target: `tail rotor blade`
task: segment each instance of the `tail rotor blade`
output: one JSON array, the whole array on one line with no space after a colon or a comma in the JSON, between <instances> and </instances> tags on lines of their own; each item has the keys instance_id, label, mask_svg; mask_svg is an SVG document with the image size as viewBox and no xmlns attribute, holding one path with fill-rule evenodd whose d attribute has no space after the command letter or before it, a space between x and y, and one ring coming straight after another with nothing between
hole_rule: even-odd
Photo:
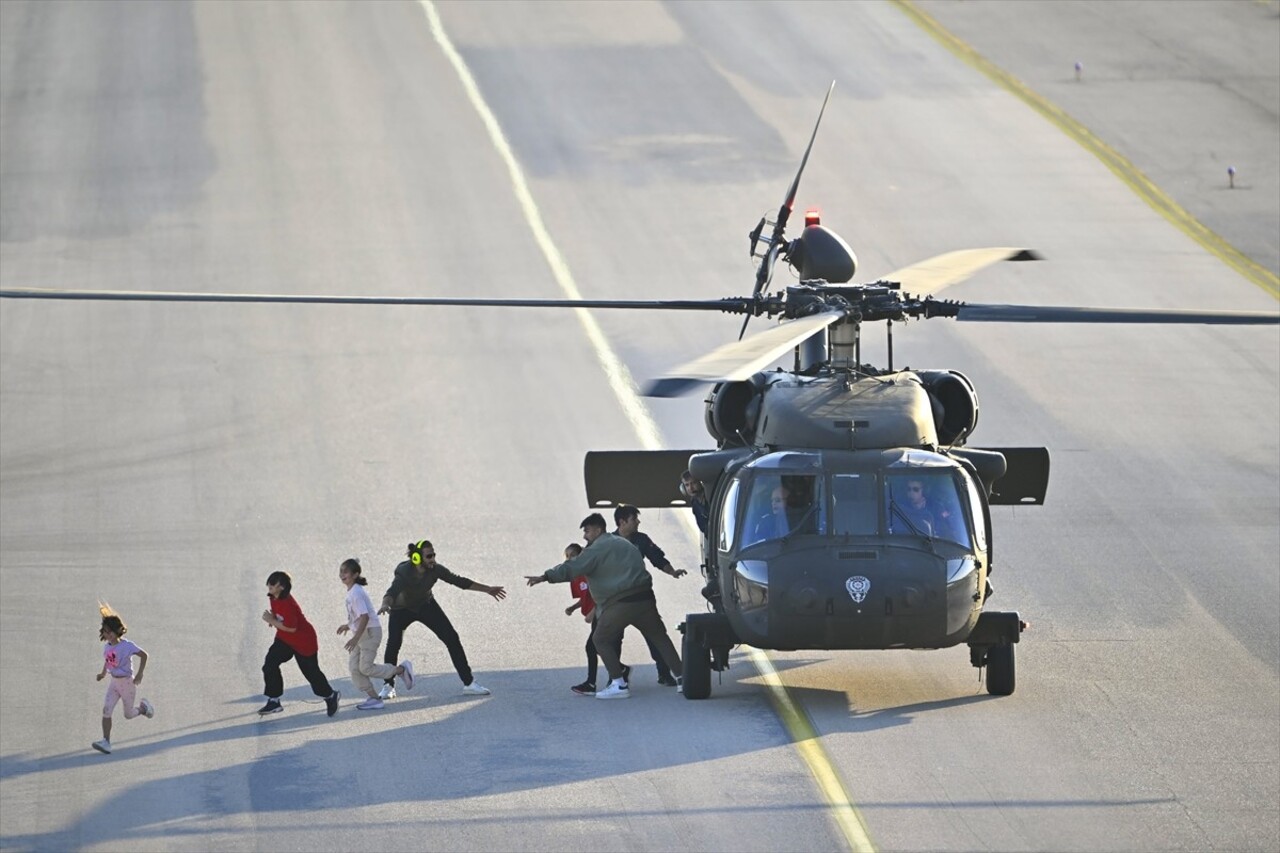
<instances>
[{"instance_id":1,"label":"tail rotor blade","mask_svg":"<svg viewBox=\"0 0 1280 853\"><path fill-rule=\"evenodd\" d=\"M814 144L821 121L835 85L834 79L830 85L826 94L809 141L796 174L779 209L770 238L769 247L765 252L757 271L753 292L753 299L758 300L771 275L774 263L781 248L786 226L793 208L801 178ZM745 319L739 337L740 341L743 337L750 319L749 314Z\"/></svg>"}]
</instances>

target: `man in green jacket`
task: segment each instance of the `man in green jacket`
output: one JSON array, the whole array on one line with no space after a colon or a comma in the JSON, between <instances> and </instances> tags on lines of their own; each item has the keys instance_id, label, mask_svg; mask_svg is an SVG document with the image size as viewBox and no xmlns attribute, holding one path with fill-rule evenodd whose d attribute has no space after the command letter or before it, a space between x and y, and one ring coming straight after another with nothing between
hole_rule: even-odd
<instances>
[{"instance_id":1,"label":"man in green jacket","mask_svg":"<svg viewBox=\"0 0 1280 853\"><path fill-rule=\"evenodd\" d=\"M595 694L597 699L629 698L629 688L618 651L625 627L634 626L661 655L678 680L682 675L681 661L658 612L651 577L644 566L643 557L638 549L624 538L607 532L604 518L597 512L580 522L587 545L579 555L535 576L526 576L528 585L533 586L543 582L560 583L584 575L588 578L590 593L596 604L597 614L593 640L611 678L610 685Z\"/></svg>"}]
</instances>

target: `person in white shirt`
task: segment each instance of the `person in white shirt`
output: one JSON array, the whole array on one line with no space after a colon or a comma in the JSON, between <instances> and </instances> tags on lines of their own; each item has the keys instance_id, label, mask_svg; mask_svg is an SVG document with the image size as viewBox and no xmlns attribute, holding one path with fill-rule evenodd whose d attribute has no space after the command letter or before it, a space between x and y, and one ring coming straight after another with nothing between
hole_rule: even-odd
<instances>
[{"instance_id":1,"label":"person in white shirt","mask_svg":"<svg viewBox=\"0 0 1280 853\"><path fill-rule=\"evenodd\" d=\"M352 682L369 697L357 706L357 710L376 710L384 708L384 703L373 686L372 679L386 680L399 677L403 688L412 691L414 682L412 661L404 660L398 665L376 663L376 659L382 636L382 629L379 618L365 587L367 580L362 575L362 569L357 559L349 558L340 565L339 578L348 590L346 597L347 622L338 627L337 634L353 634L344 646L350 655L349 666Z\"/></svg>"}]
</instances>

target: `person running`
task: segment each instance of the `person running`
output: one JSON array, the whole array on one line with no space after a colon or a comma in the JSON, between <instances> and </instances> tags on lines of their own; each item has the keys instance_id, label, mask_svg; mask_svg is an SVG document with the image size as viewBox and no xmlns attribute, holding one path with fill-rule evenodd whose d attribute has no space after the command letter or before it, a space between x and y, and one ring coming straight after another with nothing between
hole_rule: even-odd
<instances>
[{"instance_id":1,"label":"person running","mask_svg":"<svg viewBox=\"0 0 1280 853\"><path fill-rule=\"evenodd\" d=\"M378 615L390 613L387 645L384 654L384 663L395 664L402 644L404 632L413 622L420 622L433 632L447 648L453 665L463 684L462 693L470 695L488 695L492 692L475 681L459 636L434 596L433 587L440 580L465 590L480 591L500 601L507 596L502 586L488 586L456 574L437 562L435 548L429 540L408 544L405 560L396 567L392 584L386 591ZM395 698L394 680L388 680L379 695L381 699Z\"/></svg>"},{"instance_id":2,"label":"person running","mask_svg":"<svg viewBox=\"0 0 1280 853\"><path fill-rule=\"evenodd\" d=\"M579 610L590 628L585 647L587 663L587 677L585 681L570 688L574 694L584 696L595 696L599 657L593 638L595 626L595 605L590 593L589 581L585 576L577 576L570 584L570 592L577 602L564 610L568 617ZM582 546L571 542L564 551L565 560L570 560L582 553ZM629 678L631 668L623 664L624 678ZM619 639L617 652L621 656L621 639Z\"/></svg>"},{"instance_id":3,"label":"person running","mask_svg":"<svg viewBox=\"0 0 1280 853\"><path fill-rule=\"evenodd\" d=\"M411 691L414 683L412 662L406 659L397 666L375 663L382 636L381 624L366 589L367 579L362 576L362 569L357 559L349 558L340 565L339 578L347 589L346 600L347 622L339 626L336 632L339 636L349 632L353 635L344 646L349 653L349 670L354 685L369 697L355 707L359 710L380 710L385 706L371 680L400 677L405 689Z\"/></svg>"},{"instance_id":4,"label":"person running","mask_svg":"<svg viewBox=\"0 0 1280 853\"><path fill-rule=\"evenodd\" d=\"M578 576L587 576L598 613L593 638L612 680L607 687L595 693L595 699L629 699L629 684L617 650L623 632L627 626L635 626L659 651L679 684L682 673L681 661L661 620L652 588L652 578L644 567L644 560L638 549L621 537L607 533L603 516L594 512L580 523L587 544L582 553L538 575L524 576L529 587L545 582L566 582Z\"/></svg>"},{"instance_id":5,"label":"person running","mask_svg":"<svg viewBox=\"0 0 1280 853\"><path fill-rule=\"evenodd\" d=\"M623 504L614 509L615 528L614 534L625 539L638 548L643 556L657 569L677 579L687 574L686 570L674 568L667 558L664 551L646 534L640 531L640 510L635 506ZM646 638L651 658L654 660L658 676L658 684L665 686L677 686L676 679L671 673L659 650Z\"/></svg>"},{"instance_id":6,"label":"person running","mask_svg":"<svg viewBox=\"0 0 1280 853\"><path fill-rule=\"evenodd\" d=\"M141 715L151 719L155 712L152 704L144 697L135 708L134 703L137 686L142 682L144 671L148 661L148 653L132 642L123 638L128 629L119 615L113 612L109 605L100 603L99 609L101 617L100 638L105 644L103 650L104 666L95 678L99 681L111 675L104 700L102 719L102 739L91 744L92 748L105 754L111 754L112 715L117 702L124 700L124 718L131 719ZM136 675L132 670L132 659L135 655L140 659Z\"/></svg>"},{"instance_id":7,"label":"person running","mask_svg":"<svg viewBox=\"0 0 1280 853\"><path fill-rule=\"evenodd\" d=\"M282 711L283 681L280 666L296 656L298 667L311 686L314 694L325 699L328 716L333 717L338 709L340 693L332 688L318 663L318 640L314 627L308 622L297 601L291 594L291 578L285 571L271 572L266 581L270 607L261 614L262 621L276 630L275 638L266 655L262 669L264 677L264 692L268 700L258 713L264 716Z\"/></svg>"}]
</instances>

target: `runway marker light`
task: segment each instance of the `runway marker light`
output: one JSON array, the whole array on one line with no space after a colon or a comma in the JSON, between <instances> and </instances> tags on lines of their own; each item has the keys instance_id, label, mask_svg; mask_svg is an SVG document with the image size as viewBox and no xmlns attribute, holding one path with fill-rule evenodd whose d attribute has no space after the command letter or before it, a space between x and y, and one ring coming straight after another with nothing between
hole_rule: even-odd
<instances>
[{"instance_id":1,"label":"runway marker light","mask_svg":"<svg viewBox=\"0 0 1280 853\"><path fill-rule=\"evenodd\" d=\"M1083 67L1082 63L1080 61L1076 61L1074 65L1075 75L1075 80L1080 81L1082 73Z\"/></svg>"},{"instance_id":2,"label":"runway marker light","mask_svg":"<svg viewBox=\"0 0 1280 853\"><path fill-rule=\"evenodd\" d=\"M1227 171L1228 176L1229 180L1229 188L1234 188L1234 179L1236 172L1234 166L1228 166Z\"/></svg>"}]
</instances>

